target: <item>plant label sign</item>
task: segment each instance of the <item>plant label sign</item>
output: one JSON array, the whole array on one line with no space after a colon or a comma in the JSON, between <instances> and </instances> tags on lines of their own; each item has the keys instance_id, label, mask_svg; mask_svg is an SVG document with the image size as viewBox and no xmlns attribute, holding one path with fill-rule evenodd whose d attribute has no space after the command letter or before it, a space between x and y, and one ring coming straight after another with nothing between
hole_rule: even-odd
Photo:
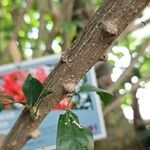
<instances>
[{"instance_id":1,"label":"plant label sign","mask_svg":"<svg viewBox=\"0 0 150 150\"><path fill-rule=\"evenodd\" d=\"M67 107L75 112L79 118L82 125L92 131L94 136L94 140L99 140L106 137L106 133L102 110L101 105L100 97L94 92L90 92L86 93L83 92L75 96L73 96L71 101L68 106L68 99L63 99L55 108L44 120L39 127L40 131L40 136L37 140L32 139L26 144L23 150L51 150L56 148L55 143L56 145L56 140L57 126L59 115L64 113L64 109ZM22 88L25 79L29 73L42 82L46 79L47 76L58 62L60 57L52 56L42 58L34 59L30 61L25 61L18 64L12 64L8 65L0 66L0 93L2 93L13 96L16 101L20 102L25 102L25 96L23 95ZM0 136L7 135L10 130L17 119L22 112L23 106L19 104L13 105L6 105L5 110L0 113ZM85 82L92 85L97 86L96 78L94 69L91 69L81 81L80 81L76 87L77 91ZM7 101L7 99L2 99L2 101Z\"/></svg>"}]
</instances>

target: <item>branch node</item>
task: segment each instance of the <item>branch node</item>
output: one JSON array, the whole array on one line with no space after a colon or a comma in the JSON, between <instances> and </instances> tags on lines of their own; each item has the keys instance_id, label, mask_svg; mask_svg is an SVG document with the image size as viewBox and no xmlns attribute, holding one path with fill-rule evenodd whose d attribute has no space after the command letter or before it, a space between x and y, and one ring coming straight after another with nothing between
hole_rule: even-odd
<instances>
[{"instance_id":1,"label":"branch node","mask_svg":"<svg viewBox=\"0 0 150 150\"><path fill-rule=\"evenodd\" d=\"M65 53L62 53L61 57L61 61L65 63L69 62L68 61L67 57Z\"/></svg>"},{"instance_id":2,"label":"branch node","mask_svg":"<svg viewBox=\"0 0 150 150\"><path fill-rule=\"evenodd\" d=\"M72 60L70 58L69 61L65 53L64 52L61 56L61 62L66 63L69 67L69 62L70 64Z\"/></svg>"},{"instance_id":3,"label":"branch node","mask_svg":"<svg viewBox=\"0 0 150 150\"><path fill-rule=\"evenodd\" d=\"M111 35L117 35L118 30L117 29L116 25L113 23L109 21L103 21L102 24L102 30L105 32L110 34Z\"/></svg>"},{"instance_id":4,"label":"branch node","mask_svg":"<svg viewBox=\"0 0 150 150\"><path fill-rule=\"evenodd\" d=\"M39 129L34 130L32 133L31 131L30 137L34 139L35 139L39 138L40 134L41 134Z\"/></svg>"},{"instance_id":5,"label":"branch node","mask_svg":"<svg viewBox=\"0 0 150 150\"><path fill-rule=\"evenodd\" d=\"M143 20L141 23L145 26L146 24Z\"/></svg>"},{"instance_id":6,"label":"branch node","mask_svg":"<svg viewBox=\"0 0 150 150\"><path fill-rule=\"evenodd\" d=\"M13 141L12 143L11 141L11 146L13 146L17 145L17 141Z\"/></svg>"},{"instance_id":7,"label":"branch node","mask_svg":"<svg viewBox=\"0 0 150 150\"><path fill-rule=\"evenodd\" d=\"M32 118L33 119L37 119L38 118L40 114L39 113L38 107L34 106L30 109L30 114Z\"/></svg>"},{"instance_id":8,"label":"branch node","mask_svg":"<svg viewBox=\"0 0 150 150\"><path fill-rule=\"evenodd\" d=\"M71 93L73 93L75 91L75 87L76 85L74 81L75 80L71 80L67 81L64 85L63 83L63 86L66 92Z\"/></svg>"},{"instance_id":9,"label":"branch node","mask_svg":"<svg viewBox=\"0 0 150 150\"><path fill-rule=\"evenodd\" d=\"M107 61L108 59L108 58L107 54L105 54L98 60L101 61Z\"/></svg>"}]
</instances>

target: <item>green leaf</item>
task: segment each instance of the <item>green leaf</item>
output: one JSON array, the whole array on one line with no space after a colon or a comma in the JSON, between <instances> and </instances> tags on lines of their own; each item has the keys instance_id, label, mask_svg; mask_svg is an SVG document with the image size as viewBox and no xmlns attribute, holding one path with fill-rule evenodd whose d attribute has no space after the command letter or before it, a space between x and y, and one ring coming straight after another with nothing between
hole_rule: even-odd
<instances>
[{"instance_id":1,"label":"green leaf","mask_svg":"<svg viewBox=\"0 0 150 150\"><path fill-rule=\"evenodd\" d=\"M94 142L92 133L87 129L83 127L79 124L79 120L77 116L72 112L68 110L66 110L66 113L62 115L60 115L58 124L57 137L57 145L56 143L57 150L94 150Z\"/></svg>"},{"instance_id":2,"label":"green leaf","mask_svg":"<svg viewBox=\"0 0 150 150\"><path fill-rule=\"evenodd\" d=\"M4 105L1 101L0 104L0 112L4 110Z\"/></svg>"},{"instance_id":3,"label":"green leaf","mask_svg":"<svg viewBox=\"0 0 150 150\"><path fill-rule=\"evenodd\" d=\"M77 92L97 92L97 93L100 97L102 101L105 106L112 100L113 96L113 95L105 90L99 88L95 86L91 85L87 83L86 83L81 86L79 91Z\"/></svg>"},{"instance_id":4,"label":"green leaf","mask_svg":"<svg viewBox=\"0 0 150 150\"><path fill-rule=\"evenodd\" d=\"M112 101L113 95L105 90L101 89L101 91L96 93L100 96L100 97L104 105L105 106L106 106Z\"/></svg>"},{"instance_id":5,"label":"green leaf","mask_svg":"<svg viewBox=\"0 0 150 150\"><path fill-rule=\"evenodd\" d=\"M43 89L42 85L39 80L38 80L34 78L29 74L26 80L25 81L25 82L22 88L25 95L27 99L27 104L31 107L33 107L35 103L36 103L38 98L39 98L39 96Z\"/></svg>"},{"instance_id":6,"label":"green leaf","mask_svg":"<svg viewBox=\"0 0 150 150\"><path fill-rule=\"evenodd\" d=\"M88 83L84 83L86 84L81 85L79 91L77 92L100 92L101 90L101 89Z\"/></svg>"},{"instance_id":7,"label":"green leaf","mask_svg":"<svg viewBox=\"0 0 150 150\"><path fill-rule=\"evenodd\" d=\"M134 68L133 73L134 71L134 76L137 76L140 80L142 77L140 70L138 68Z\"/></svg>"},{"instance_id":8,"label":"green leaf","mask_svg":"<svg viewBox=\"0 0 150 150\"><path fill-rule=\"evenodd\" d=\"M0 99L7 99L13 101L14 101L13 97L12 97L8 95L0 95Z\"/></svg>"}]
</instances>

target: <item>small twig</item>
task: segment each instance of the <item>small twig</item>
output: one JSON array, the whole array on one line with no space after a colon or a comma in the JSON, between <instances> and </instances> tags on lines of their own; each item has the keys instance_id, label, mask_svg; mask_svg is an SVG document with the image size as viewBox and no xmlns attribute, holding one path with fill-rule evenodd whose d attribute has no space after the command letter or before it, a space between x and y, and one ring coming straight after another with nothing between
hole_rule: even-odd
<instances>
[{"instance_id":1,"label":"small twig","mask_svg":"<svg viewBox=\"0 0 150 150\"><path fill-rule=\"evenodd\" d=\"M35 139L39 138L40 134L41 134L39 129L34 130L32 133L31 131L30 137L34 139Z\"/></svg>"},{"instance_id":2,"label":"small twig","mask_svg":"<svg viewBox=\"0 0 150 150\"><path fill-rule=\"evenodd\" d=\"M133 73L134 68L135 70L135 65L138 61L138 59L142 54L143 56L143 54L146 49L150 44L150 40L146 40L146 41L142 43L139 49L141 50L139 50L137 55L131 59L131 63L128 68L126 68L125 72L119 77L117 81L112 83L112 84L107 87L107 90L112 93L116 90L116 87L125 81L127 77L131 76Z\"/></svg>"},{"instance_id":3,"label":"small twig","mask_svg":"<svg viewBox=\"0 0 150 150\"><path fill-rule=\"evenodd\" d=\"M70 99L69 98L68 103L65 109L68 109L71 101L71 96Z\"/></svg>"}]
</instances>

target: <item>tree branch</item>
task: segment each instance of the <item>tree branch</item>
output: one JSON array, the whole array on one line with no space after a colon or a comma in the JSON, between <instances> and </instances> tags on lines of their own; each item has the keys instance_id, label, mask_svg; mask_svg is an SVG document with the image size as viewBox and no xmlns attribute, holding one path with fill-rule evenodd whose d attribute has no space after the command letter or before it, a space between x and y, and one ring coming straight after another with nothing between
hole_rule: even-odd
<instances>
[{"instance_id":1,"label":"tree branch","mask_svg":"<svg viewBox=\"0 0 150 150\"><path fill-rule=\"evenodd\" d=\"M107 88L108 91L112 93L116 90L118 85L119 85L125 81L127 77L131 76L133 73L134 68L135 70L135 65L138 61L138 58L143 55L143 53L150 44L150 40L146 40L146 41L142 43L139 49L140 49L135 57L132 57L131 62L131 64L129 66L119 78L116 82L114 82L109 86Z\"/></svg>"},{"instance_id":2,"label":"tree branch","mask_svg":"<svg viewBox=\"0 0 150 150\"><path fill-rule=\"evenodd\" d=\"M62 100L64 96L67 96L68 92L64 88L64 84L68 84L68 82L76 85L79 81L96 62L101 58L104 53L111 45L119 35L125 28L142 10L150 1L150 0L126 0L122 1L118 0L105 0L101 8L99 8L90 20L78 37L74 42L71 47L62 55L61 59L58 64L50 74L46 80L44 84L44 91L49 88L51 88L55 91L50 95L46 96L41 103L39 107L39 116L35 119L31 118L29 110L25 109L22 113L12 129L6 138L1 149L2 150L9 150L11 149L16 150L20 150L23 146L30 138L33 131L36 130L42 121L47 115L55 106L57 104Z\"/></svg>"},{"instance_id":3,"label":"tree branch","mask_svg":"<svg viewBox=\"0 0 150 150\"><path fill-rule=\"evenodd\" d=\"M72 16L72 12L74 1L75 0L63 0L62 3L61 9L59 11L58 8L56 6L56 2L52 1L50 1L50 6L52 14L54 21L54 25L49 35L49 37L47 41L46 42L46 52L47 54L50 49L51 51L51 46L53 41L57 34L60 30L60 29L64 23L65 22L71 21L70 20ZM67 38L66 35L64 39L66 41L65 39Z\"/></svg>"},{"instance_id":4,"label":"tree branch","mask_svg":"<svg viewBox=\"0 0 150 150\"><path fill-rule=\"evenodd\" d=\"M46 12L45 6L47 6L48 1L44 1L44 2L40 0L38 0L38 11L40 12L39 25L39 31L37 40L35 42L35 46L33 52L32 58L39 57L39 49L40 51L39 47L41 40L46 41L48 37L48 33L46 27L46 21L44 19L44 15Z\"/></svg>"},{"instance_id":5,"label":"tree branch","mask_svg":"<svg viewBox=\"0 0 150 150\"><path fill-rule=\"evenodd\" d=\"M73 12L74 0L64 0L64 2L62 6L62 12L65 12L63 19L64 21L63 22L69 23L71 21ZM64 42L63 43L63 48L64 50L68 49L71 45L72 41L72 39L70 39L70 32L65 30L64 30L63 34L63 38Z\"/></svg>"},{"instance_id":6,"label":"tree branch","mask_svg":"<svg viewBox=\"0 0 150 150\"><path fill-rule=\"evenodd\" d=\"M136 95L138 88L138 87L134 89L134 91L133 89L131 93L132 97L132 106L131 104L133 111L133 123L135 131L137 132L145 130L146 128L145 124L142 118L140 113L138 100L136 96Z\"/></svg>"},{"instance_id":7,"label":"tree branch","mask_svg":"<svg viewBox=\"0 0 150 150\"><path fill-rule=\"evenodd\" d=\"M145 41L145 42L141 44L140 49L138 53L135 57L131 59L131 63L127 69L125 71L119 78L118 80L107 87L107 90L112 93L116 91L114 90L116 90L118 85L119 85L125 81L127 77L130 77L133 73L134 67L135 69L135 64L137 63L139 58L144 52L149 45L150 41L148 40ZM121 104L122 100L121 102L122 95L119 95L115 101L114 101L107 107L106 108L104 112L104 115L108 113L117 106ZM133 85L133 87L132 89L138 88L136 87L139 86L139 81L137 84ZM148 76L144 76L143 79L149 79L149 74Z\"/></svg>"},{"instance_id":8,"label":"tree branch","mask_svg":"<svg viewBox=\"0 0 150 150\"><path fill-rule=\"evenodd\" d=\"M18 17L15 13L14 26L16 28L14 28L11 38L8 43L8 48L12 57L13 61L16 63L20 62L22 60L20 52L16 42L17 40L18 33L20 29L21 28L24 21L23 22L23 17L25 13L27 13L29 9L30 9L32 5L34 0L28 0L28 1L25 8L24 9Z\"/></svg>"},{"instance_id":9,"label":"tree branch","mask_svg":"<svg viewBox=\"0 0 150 150\"><path fill-rule=\"evenodd\" d=\"M54 0L50 0L49 3L50 8L51 12L54 22L54 24L50 33L49 32L48 38L46 42L46 51L43 53L47 54L51 49L51 46L53 41L60 29L63 21L63 16L62 18L63 11L62 13L60 8L60 11L56 5L56 2Z\"/></svg>"},{"instance_id":10,"label":"tree branch","mask_svg":"<svg viewBox=\"0 0 150 150\"><path fill-rule=\"evenodd\" d=\"M116 109L114 108L121 104L123 99L122 100L122 96L124 96L126 93L124 95L118 95L116 100L112 102L109 106L105 108L104 113L104 115L108 114L112 109ZM142 81L146 81L150 79L150 75L148 75L146 76L135 84L132 85L132 87L131 92L139 87L140 87L140 82Z\"/></svg>"},{"instance_id":11,"label":"tree branch","mask_svg":"<svg viewBox=\"0 0 150 150\"><path fill-rule=\"evenodd\" d=\"M122 33L117 39L116 42L117 43L123 40L125 37L126 36L130 33L135 31L144 27L150 23L150 19L148 19L138 24L135 24L134 22L130 24L129 25Z\"/></svg>"},{"instance_id":12,"label":"tree branch","mask_svg":"<svg viewBox=\"0 0 150 150\"><path fill-rule=\"evenodd\" d=\"M18 33L20 29L21 28L24 21L23 18L25 14L26 13L27 13L32 6L32 5L34 1L35 0L28 0L26 4L26 6L22 12L21 12L19 16L17 16L16 20L15 18L14 27L15 27L13 31L13 33L11 39L15 39L16 41L18 34Z\"/></svg>"}]
</instances>

